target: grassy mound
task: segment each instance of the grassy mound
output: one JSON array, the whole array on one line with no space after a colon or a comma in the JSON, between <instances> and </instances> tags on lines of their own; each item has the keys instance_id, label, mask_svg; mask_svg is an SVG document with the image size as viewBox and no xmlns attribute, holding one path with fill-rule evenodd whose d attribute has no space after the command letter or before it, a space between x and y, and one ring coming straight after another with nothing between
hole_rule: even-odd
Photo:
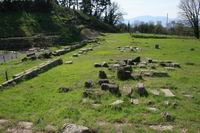
<instances>
[{"instance_id":1,"label":"grassy mound","mask_svg":"<svg viewBox=\"0 0 200 133\"><path fill-rule=\"evenodd\" d=\"M57 35L60 37L61 41L68 42L73 42L81 40L81 32L82 28L88 28L96 30L100 30L104 32L115 32L115 28L111 26L106 24L95 18L90 17L80 12L75 11L58 7L50 12L27 12L23 11L13 12L1 12L0 15L0 38L19 37L31 37L35 35L45 35L43 36Z\"/></svg>"}]
</instances>

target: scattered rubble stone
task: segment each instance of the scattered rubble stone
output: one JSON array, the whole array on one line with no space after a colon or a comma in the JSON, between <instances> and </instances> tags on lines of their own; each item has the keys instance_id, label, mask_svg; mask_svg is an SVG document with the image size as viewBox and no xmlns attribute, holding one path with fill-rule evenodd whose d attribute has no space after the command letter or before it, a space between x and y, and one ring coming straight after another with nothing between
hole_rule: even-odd
<instances>
[{"instance_id":1,"label":"scattered rubble stone","mask_svg":"<svg viewBox=\"0 0 200 133\"><path fill-rule=\"evenodd\" d=\"M93 81L91 80L89 80L85 82L85 86L86 88L90 88L93 87Z\"/></svg>"},{"instance_id":2,"label":"scattered rubble stone","mask_svg":"<svg viewBox=\"0 0 200 133\"><path fill-rule=\"evenodd\" d=\"M3 127L8 125L9 124L9 120L4 119L0 119L0 129Z\"/></svg>"},{"instance_id":3,"label":"scattered rubble stone","mask_svg":"<svg viewBox=\"0 0 200 133\"><path fill-rule=\"evenodd\" d=\"M173 117L167 112L162 112L161 114L162 118L168 122L174 121L174 117Z\"/></svg>"},{"instance_id":4,"label":"scattered rubble stone","mask_svg":"<svg viewBox=\"0 0 200 133\"><path fill-rule=\"evenodd\" d=\"M70 91L70 88L64 87L60 87L58 91L60 92L58 93L66 93Z\"/></svg>"},{"instance_id":5,"label":"scattered rubble stone","mask_svg":"<svg viewBox=\"0 0 200 133\"><path fill-rule=\"evenodd\" d=\"M65 62L63 63L65 64L73 64L73 61L67 61Z\"/></svg>"},{"instance_id":6,"label":"scattered rubble stone","mask_svg":"<svg viewBox=\"0 0 200 133\"><path fill-rule=\"evenodd\" d=\"M165 95L167 97L175 97L175 95L168 89L161 89L161 90Z\"/></svg>"},{"instance_id":7,"label":"scattered rubble stone","mask_svg":"<svg viewBox=\"0 0 200 133\"><path fill-rule=\"evenodd\" d=\"M141 58L139 57L135 57L137 58L133 59L133 62L138 64L139 63L141 62Z\"/></svg>"},{"instance_id":8,"label":"scattered rubble stone","mask_svg":"<svg viewBox=\"0 0 200 133\"><path fill-rule=\"evenodd\" d=\"M18 128L25 129L32 129L33 123L31 122L20 122L17 124Z\"/></svg>"},{"instance_id":9,"label":"scattered rubble stone","mask_svg":"<svg viewBox=\"0 0 200 133\"><path fill-rule=\"evenodd\" d=\"M173 67L165 67L166 70L170 71L174 71L177 70Z\"/></svg>"},{"instance_id":10,"label":"scattered rubble stone","mask_svg":"<svg viewBox=\"0 0 200 133\"><path fill-rule=\"evenodd\" d=\"M98 82L99 85L102 85L104 83L109 83L109 80L107 79L100 79Z\"/></svg>"},{"instance_id":11,"label":"scattered rubble stone","mask_svg":"<svg viewBox=\"0 0 200 133\"><path fill-rule=\"evenodd\" d=\"M131 72L129 71L125 71L127 70L123 67L120 67L119 69L118 67L117 74L118 79L123 80L127 80L131 78Z\"/></svg>"},{"instance_id":12,"label":"scattered rubble stone","mask_svg":"<svg viewBox=\"0 0 200 133\"><path fill-rule=\"evenodd\" d=\"M62 133L91 133L88 127L80 126L81 125L69 124L65 124L63 129Z\"/></svg>"},{"instance_id":13,"label":"scattered rubble stone","mask_svg":"<svg viewBox=\"0 0 200 133\"><path fill-rule=\"evenodd\" d=\"M155 46L155 49L160 49L160 47L157 43Z\"/></svg>"},{"instance_id":14,"label":"scattered rubble stone","mask_svg":"<svg viewBox=\"0 0 200 133\"><path fill-rule=\"evenodd\" d=\"M123 93L125 93L125 95L131 98L133 91L132 87L130 85L126 85L124 86L123 87Z\"/></svg>"},{"instance_id":15,"label":"scattered rubble stone","mask_svg":"<svg viewBox=\"0 0 200 133\"><path fill-rule=\"evenodd\" d=\"M164 104L167 108L170 104L170 102L168 101L164 101Z\"/></svg>"},{"instance_id":16,"label":"scattered rubble stone","mask_svg":"<svg viewBox=\"0 0 200 133\"><path fill-rule=\"evenodd\" d=\"M102 65L98 63L95 63L94 66L94 67L98 68L96 67L102 67Z\"/></svg>"},{"instance_id":17,"label":"scattered rubble stone","mask_svg":"<svg viewBox=\"0 0 200 133\"><path fill-rule=\"evenodd\" d=\"M56 127L51 125L47 125L45 128L45 133L56 133L57 132L57 128Z\"/></svg>"},{"instance_id":18,"label":"scattered rubble stone","mask_svg":"<svg viewBox=\"0 0 200 133\"><path fill-rule=\"evenodd\" d=\"M109 67L108 63L107 62L103 62L102 65L102 67Z\"/></svg>"},{"instance_id":19,"label":"scattered rubble stone","mask_svg":"<svg viewBox=\"0 0 200 133\"><path fill-rule=\"evenodd\" d=\"M161 93L157 90L150 90L151 93L155 96L159 96L160 94Z\"/></svg>"},{"instance_id":20,"label":"scattered rubble stone","mask_svg":"<svg viewBox=\"0 0 200 133\"><path fill-rule=\"evenodd\" d=\"M150 126L150 128L158 131L172 131L173 130L173 126L169 125L170 126L158 125L154 125Z\"/></svg>"},{"instance_id":21,"label":"scattered rubble stone","mask_svg":"<svg viewBox=\"0 0 200 133\"><path fill-rule=\"evenodd\" d=\"M172 62L173 61L162 61L161 63L160 61L160 66L165 67L169 67L180 68L181 67L180 64Z\"/></svg>"},{"instance_id":22,"label":"scattered rubble stone","mask_svg":"<svg viewBox=\"0 0 200 133\"><path fill-rule=\"evenodd\" d=\"M132 73L131 76L133 80L142 80L143 79L141 74L137 73Z\"/></svg>"},{"instance_id":23,"label":"scattered rubble stone","mask_svg":"<svg viewBox=\"0 0 200 133\"><path fill-rule=\"evenodd\" d=\"M151 107L147 107L147 111L148 110L152 112L157 112L159 110L157 108Z\"/></svg>"},{"instance_id":24,"label":"scattered rubble stone","mask_svg":"<svg viewBox=\"0 0 200 133\"><path fill-rule=\"evenodd\" d=\"M183 95L188 98L193 98L193 96L191 95L185 94L187 95Z\"/></svg>"},{"instance_id":25,"label":"scattered rubble stone","mask_svg":"<svg viewBox=\"0 0 200 133\"><path fill-rule=\"evenodd\" d=\"M47 59L51 58L52 52L50 50L46 50L42 52L38 57L40 59Z\"/></svg>"},{"instance_id":26,"label":"scattered rubble stone","mask_svg":"<svg viewBox=\"0 0 200 133\"><path fill-rule=\"evenodd\" d=\"M119 86L115 84L113 84L103 83L101 86L101 88L102 90L111 92L113 94L118 95L120 93L119 88Z\"/></svg>"},{"instance_id":27,"label":"scattered rubble stone","mask_svg":"<svg viewBox=\"0 0 200 133\"><path fill-rule=\"evenodd\" d=\"M110 105L114 106L118 106L123 104L125 102L122 100L117 100Z\"/></svg>"},{"instance_id":28,"label":"scattered rubble stone","mask_svg":"<svg viewBox=\"0 0 200 133\"><path fill-rule=\"evenodd\" d=\"M102 79L107 79L107 75L106 75L105 71L99 71L99 78Z\"/></svg>"},{"instance_id":29,"label":"scattered rubble stone","mask_svg":"<svg viewBox=\"0 0 200 133\"><path fill-rule=\"evenodd\" d=\"M147 92L143 83L138 83L136 86L136 92L141 96L148 96L148 92Z\"/></svg>"},{"instance_id":30,"label":"scattered rubble stone","mask_svg":"<svg viewBox=\"0 0 200 133\"><path fill-rule=\"evenodd\" d=\"M83 97L88 97L92 96L93 93L91 89L84 89L83 93Z\"/></svg>"},{"instance_id":31,"label":"scattered rubble stone","mask_svg":"<svg viewBox=\"0 0 200 133\"><path fill-rule=\"evenodd\" d=\"M76 54L73 54L73 57L78 57L80 55Z\"/></svg>"},{"instance_id":32,"label":"scattered rubble stone","mask_svg":"<svg viewBox=\"0 0 200 133\"><path fill-rule=\"evenodd\" d=\"M143 63L141 63L137 66L140 68L145 68L143 69L147 68L147 65Z\"/></svg>"},{"instance_id":33,"label":"scattered rubble stone","mask_svg":"<svg viewBox=\"0 0 200 133\"><path fill-rule=\"evenodd\" d=\"M138 105L139 103L139 99L132 99L130 100L132 104Z\"/></svg>"}]
</instances>

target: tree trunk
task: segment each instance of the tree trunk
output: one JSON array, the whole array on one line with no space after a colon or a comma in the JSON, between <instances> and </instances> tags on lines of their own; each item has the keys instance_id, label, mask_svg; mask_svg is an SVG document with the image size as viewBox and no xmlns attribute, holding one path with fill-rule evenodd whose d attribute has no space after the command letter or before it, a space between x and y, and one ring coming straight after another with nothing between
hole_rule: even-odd
<instances>
[{"instance_id":1,"label":"tree trunk","mask_svg":"<svg viewBox=\"0 0 200 133\"><path fill-rule=\"evenodd\" d=\"M199 32L199 25L196 25L194 28L194 33L196 38L199 39L200 38L199 35L200 35Z\"/></svg>"}]
</instances>

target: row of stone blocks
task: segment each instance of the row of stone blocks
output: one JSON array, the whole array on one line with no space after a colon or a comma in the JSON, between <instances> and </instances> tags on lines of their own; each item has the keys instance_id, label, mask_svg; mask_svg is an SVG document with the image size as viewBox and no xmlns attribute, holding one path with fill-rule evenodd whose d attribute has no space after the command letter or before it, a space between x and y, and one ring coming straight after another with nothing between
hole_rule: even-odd
<instances>
[{"instance_id":1,"label":"row of stone blocks","mask_svg":"<svg viewBox=\"0 0 200 133\"><path fill-rule=\"evenodd\" d=\"M63 64L63 62L61 58L57 58L57 59L52 60L45 63L43 63L35 67L25 71L21 73L17 74L12 77L14 78L7 81L0 85L0 89L4 89L4 88L9 86L13 84L16 84L24 80L33 78L37 76L39 74L49 70L50 69L59 65Z\"/></svg>"},{"instance_id":2,"label":"row of stone blocks","mask_svg":"<svg viewBox=\"0 0 200 133\"><path fill-rule=\"evenodd\" d=\"M54 52L53 53L54 56L59 56L65 54L74 50L82 47L86 45L88 42L86 39L85 41L81 41L80 43L75 44L71 46L66 46L65 48L58 50Z\"/></svg>"}]
</instances>

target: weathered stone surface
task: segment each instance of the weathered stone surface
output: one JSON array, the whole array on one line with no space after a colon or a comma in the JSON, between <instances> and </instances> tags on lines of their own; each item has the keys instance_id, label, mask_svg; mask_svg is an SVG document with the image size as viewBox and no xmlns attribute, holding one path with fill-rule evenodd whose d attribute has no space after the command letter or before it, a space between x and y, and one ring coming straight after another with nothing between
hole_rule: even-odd
<instances>
[{"instance_id":1,"label":"weathered stone surface","mask_svg":"<svg viewBox=\"0 0 200 133\"><path fill-rule=\"evenodd\" d=\"M45 128L45 133L57 133L57 128L55 126L51 125L47 125Z\"/></svg>"},{"instance_id":2,"label":"weathered stone surface","mask_svg":"<svg viewBox=\"0 0 200 133\"><path fill-rule=\"evenodd\" d=\"M122 100L117 100L110 105L115 106L119 106L123 104L125 102Z\"/></svg>"},{"instance_id":3,"label":"weathered stone surface","mask_svg":"<svg viewBox=\"0 0 200 133\"><path fill-rule=\"evenodd\" d=\"M131 97L133 92L133 88L129 85L124 85L122 91L126 96Z\"/></svg>"},{"instance_id":4,"label":"weathered stone surface","mask_svg":"<svg viewBox=\"0 0 200 133\"><path fill-rule=\"evenodd\" d=\"M73 57L78 57L80 55L76 54L73 54Z\"/></svg>"},{"instance_id":5,"label":"weathered stone surface","mask_svg":"<svg viewBox=\"0 0 200 133\"><path fill-rule=\"evenodd\" d=\"M7 133L32 133L34 132L30 129L24 129L12 128L8 128L7 131Z\"/></svg>"},{"instance_id":6,"label":"weathered stone surface","mask_svg":"<svg viewBox=\"0 0 200 133\"><path fill-rule=\"evenodd\" d=\"M70 88L65 87L61 87L58 89L59 93L66 93L70 91Z\"/></svg>"},{"instance_id":7,"label":"weathered stone surface","mask_svg":"<svg viewBox=\"0 0 200 133\"><path fill-rule=\"evenodd\" d=\"M151 107L147 107L147 110L153 112L157 112L159 110L157 108Z\"/></svg>"},{"instance_id":8,"label":"weathered stone surface","mask_svg":"<svg viewBox=\"0 0 200 133\"><path fill-rule=\"evenodd\" d=\"M83 126L72 124L65 124L63 129L62 133L91 133L89 129L89 128Z\"/></svg>"},{"instance_id":9,"label":"weathered stone surface","mask_svg":"<svg viewBox=\"0 0 200 133\"><path fill-rule=\"evenodd\" d=\"M93 87L93 81L91 80L89 80L85 82L85 86L86 88L90 88Z\"/></svg>"},{"instance_id":10,"label":"weathered stone surface","mask_svg":"<svg viewBox=\"0 0 200 133\"><path fill-rule=\"evenodd\" d=\"M168 126L162 125L153 125L151 126L150 127L150 128L155 130L158 131L172 131L173 130L173 126L169 125Z\"/></svg>"},{"instance_id":11,"label":"weathered stone surface","mask_svg":"<svg viewBox=\"0 0 200 133\"><path fill-rule=\"evenodd\" d=\"M162 111L161 116L164 120L169 122L174 121L174 117L173 117L167 112L163 112Z\"/></svg>"},{"instance_id":12,"label":"weathered stone surface","mask_svg":"<svg viewBox=\"0 0 200 133\"><path fill-rule=\"evenodd\" d=\"M131 78L131 72L130 71L126 71L124 67L119 67L121 68L118 68L117 72L117 76L119 80L127 80Z\"/></svg>"},{"instance_id":13,"label":"weathered stone surface","mask_svg":"<svg viewBox=\"0 0 200 133\"><path fill-rule=\"evenodd\" d=\"M142 79L142 75L139 73L132 73L131 76L133 80L141 80Z\"/></svg>"},{"instance_id":14,"label":"weathered stone surface","mask_svg":"<svg viewBox=\"0 0 200 133\"><path fill-rule=\"evenodd\" d=\"M132 99L130 100L131 104L138 105L139 103L139 99Z\"/></svg>"},{"instance_id":15,"label":"weathered stone surface","mask_svg":"<svg viewBox=\"0 0 200 133\"><path fill-rule=\"evenodd\" d=\"M170 71L174 71L177 70L173 67L165 67L166 70Z\"/></svg>"},{"instance_id":16,"label":"weathered stone surface","mask_svg":"<svg viewBox=\"0 0 200 133\"><path fill-rule=\"evenodd\" d=\"M109 80L107 79L100 79L98 82L99 85L102 85L104 83L109 83Z\"/></svg>"},{"instance_id":17,"label":"weathered stone surface","mask_svg":"<svg viewBox=\"0 0 200 133\"><path fill-rule=\"evenodd\" d=\"M73 64L73 61L65 61L64 64Z\"/></svg>"},{"instance_id":18,"label":"weathered stone surface","mask_svg":"<svg viewBox=\"0 0 200 133\"><path fill-rule=\"evenodd\" d=\"M161 93L157 90L150 90L151 93L155 96L159 96L160 94Z\"/></svg>"},{"instance_id":19,"label":"weathered stone surface","mask_svg":"<svg viewBox=\"0 0 200 133\"><path fill-rule=\"evenodd\" d=\"M138 83L136 86L136 92L141 96L147 96L148 94L148 92L147 92L143 83Z\"/></svg>"},{"instance_id":20,"label":"weathered stone surface","mask_svg":"<svg viewBox=\"0 0 200 133\"><path fill-rule=\"evenodd\" d=\"M161 90L165 95L167 97L175 97L175 95L168 89L161 89Z\"/></svg>"},{"instance_id":21,"label":"weathered stone surface","mask_svg":"<svg viewBox=\"0 0 200 133\"><path fill-rule=\"evenodd\" d=\"M169 67L180 68L181 67L180 64L172 62L173 61L162 61L161 63L160 61L160 66L165 67Z\"/></svg>"},{"instance_id":22,"label":"weathered stone surface","mask_svg":"<svg viewBox=\"0 0 200 133\"><path fill-rule=\"evenodd\" d=\"M102 79L107 79L107 75L106 75L105 71L99 71L99 78Z\"/></svg>"},{"instance_id":23,"label":"weathered stone surface","mask_svg":"<svg viewBox=\"0 0 200 133\"><path fill-rule=\"evenodd\" d=\"M0 130L2 126L3 127L9 124L9 121L5 119L0 119Z\"/></svg>"},{"instance_id":24,"label":"weathered stone surface","mask_svg":"<svg viewBox=\"0 0 200 133\"><path fill-rule=\"evenodd\" d=\"M52 52L50 50L46 50L42 52L38 57L40 59L47 59L51 58Z\"/></svg>"},{"instance_id":25,"label":"weathered stone surface","mask_svg":"<svg viewBox=\"0 0 200 133\"><path fill-rule=\"evenodd\" d=\"M26 56L29 58L34 56L35 58L36 54L35 52L29 52L31 53L27 53Z\"/></svg>"},{"instance_id":26,"label":"weathered stone surface","mask_svg":"<svg viewBox=\"0 0 200 133\"><path fill-rule=\"evenodd\" d=\"M20 128L23 129L32 129L33 123L31 122L20 122L16 125Z\"/></svg>"},{"instance_id":27,"label":"weathered stone surface","mask_svg":"<svg viewBox=\"0 0 200 133\"><path fill-rule=\"evenodd\" d=\"M147 65L143 63L141 63L137 66L140 68L145 68L143 69L147 68Z\"/></svg>"},{"instance_id":28,"label":"weathered stone surface","mask_svg":"<svg viewBox=\"0 0 200 133\"><path fill-rule=\"evenodd\" d=\"M120 93L119 88L119 86L115 84L102 83L104 84L101 85L101 89L107 91L111 92L113 94L119 94Z\"/></svg>"}]
</instances>

